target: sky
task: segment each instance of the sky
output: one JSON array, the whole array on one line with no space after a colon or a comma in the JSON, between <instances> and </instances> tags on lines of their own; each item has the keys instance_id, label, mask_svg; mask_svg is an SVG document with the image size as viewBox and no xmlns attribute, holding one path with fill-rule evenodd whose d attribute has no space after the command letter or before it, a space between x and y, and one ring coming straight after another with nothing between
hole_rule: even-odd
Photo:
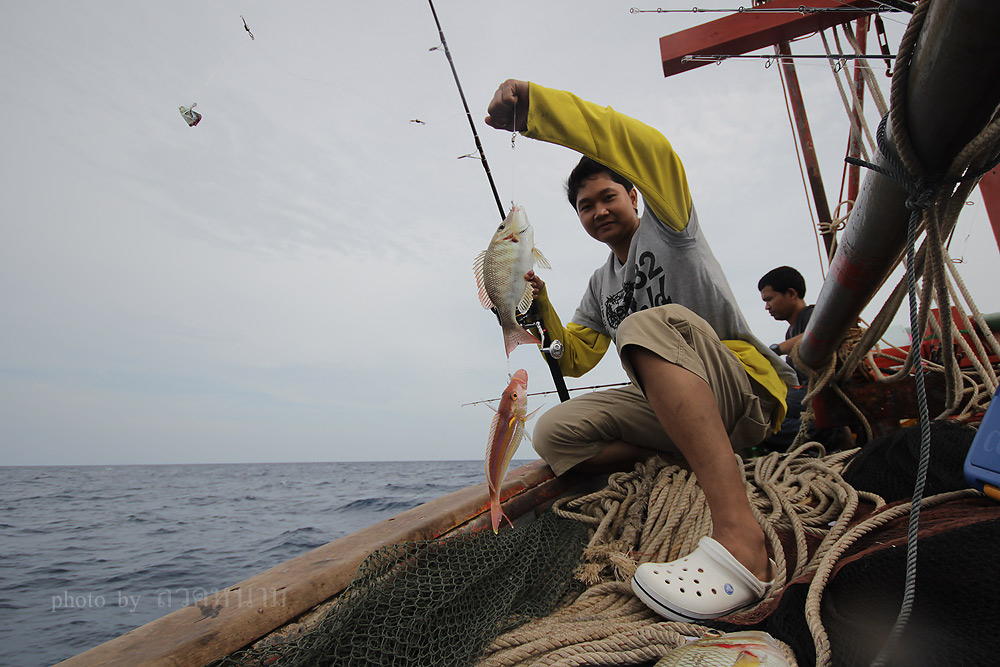
<instances>
[{"instance_id":1,"label":"sky","mask_svg":"<svg viewBox=\"0 0 1000 667\"><path fill-rule=\"evenodd\" d=\"M482 459L492 413L486 405L463 405L497 396L518 367L528 370L530 392L551 391L553 382L537 349L521 345L507 361L497 320L478 301L472 265L501 218L480 160L461 158L477 150L455 83L427 3L234 2L186 3L87 2L4 3L0 25L0 113L4 146L0 172L0 465L41 465ZM799 267L808 282L807 302L819 293L823 272L778 73L760 60L732 60L664 79L658 38L722 15L630 12L636 0L514 0L498 5L477 0L439 0L434 2L502 201L523 205L552 269L540 272L564 321L570 319L591 273L609 252L583 232L561 189L578 156L566 149L489 129L482 121L493 92L505 78L523 78L607 104L663 131L684 161L702 226L755 333L766 342L781 340L786 326L766 315L755 284L767 270L785 263ZM829 67L823 61L800 61L798 69L829 198L836 202L849 126ZM961 216L951 249L968 283L984 285L999 252L978 195ZM613 349L593 372L567 383L577 388L626 380ZM894 52L908 16L889 13L885 20ZM193 104L204 116L198 127L187 127L177 108ZM984 313L1000 310L996 292L975 294ZM823 53L818 37L795 43L795 53ZM528 409L555 405L557 397L531 396ZM699 6L731 9L736 4L716 0ZM527 441L517 458L534 458Z\"/></svg>"}]
</instances>

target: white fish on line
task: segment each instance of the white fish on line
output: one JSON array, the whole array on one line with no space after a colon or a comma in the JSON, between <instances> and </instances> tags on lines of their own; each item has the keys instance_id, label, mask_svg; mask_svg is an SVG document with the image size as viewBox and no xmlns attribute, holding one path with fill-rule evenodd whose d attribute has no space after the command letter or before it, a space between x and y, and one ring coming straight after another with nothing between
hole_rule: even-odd
<instances>
[{"instance_id":1,"label":"white fish on line","mask_svg":"<svg viewBox=\"0 0 1000 667\"><path fill-rule=\"evenodd\" d=\"M515 204L494 234L487 248L477 256L474 265L480 300L485 309L495 308L502 328L507 356L521 343L541 345L541 341L517 323L516 314L528 312L533 299L531 285L523 276L536 265L545 268L551 268L544 256L534 245L533 230L522 207Z\"/></svg>"}]
</instances>

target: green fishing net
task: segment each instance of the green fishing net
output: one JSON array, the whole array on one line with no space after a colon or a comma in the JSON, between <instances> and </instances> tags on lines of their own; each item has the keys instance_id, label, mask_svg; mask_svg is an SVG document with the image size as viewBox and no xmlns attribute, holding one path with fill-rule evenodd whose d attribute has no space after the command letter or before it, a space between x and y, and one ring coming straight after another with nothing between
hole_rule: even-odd
<instances>
[{"instance_id":1,"label":"green fishing net","mask_svg":"<svg viewBox=\"0 0 1000 667\"><path fill-rule=\"evenodd\" d=\"M556 517L550 511L527 525L495 534L490 530L427 541L391 545L374 552L362 563L355 579L315 627L285 643L261 642L214 663L212 667L249 666L360 666L415 665L456 666L473 664L495 637L535 618L543 617L581 593L582 587L573 577L587 539L587 528L581 523Z\"/></svg>"}]
</instances>

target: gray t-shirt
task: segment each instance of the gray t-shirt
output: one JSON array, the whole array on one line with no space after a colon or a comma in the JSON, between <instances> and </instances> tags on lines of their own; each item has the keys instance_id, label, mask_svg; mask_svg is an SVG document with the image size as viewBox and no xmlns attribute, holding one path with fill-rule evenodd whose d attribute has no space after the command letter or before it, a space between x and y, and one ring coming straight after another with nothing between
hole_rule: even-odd
<instances>
[{"instance_id":1,"label":"gray t-shirt","mask_svg":"<svg viewBox=\"0 0 1000 667\"><path fill-rule=\"evenodd\" d=\"M743 340L753 345L772 365L787 385L797 384L794 371L752 334L719 263L713 254L701 230L694 206L685 230L677 231L662 223L647 205L640 218L640 223L631 243L627 262L623 266L611 252L607 262L595 271L572 321L615 339L618 326L631 313L648 308L673 303L685 306L706 320L722 340Z\"/></svg>"}]
</instances>

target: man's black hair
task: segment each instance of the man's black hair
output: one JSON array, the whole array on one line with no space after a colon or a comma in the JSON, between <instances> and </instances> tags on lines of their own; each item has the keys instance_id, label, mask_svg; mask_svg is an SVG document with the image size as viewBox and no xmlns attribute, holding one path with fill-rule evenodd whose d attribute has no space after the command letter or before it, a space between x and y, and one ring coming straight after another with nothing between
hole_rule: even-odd
<instances>
[{"instance_id":1,"label":"man's black hair","mask_svg":"<svg viewBox=\"0 0 1000 667\"><path fill-rule=\"evenodd\" d=\"M628 193L634 188L633 184L622 175L602 164L584 155L569 176L566 185L566 192L570 204L576 211L576 203L578 194L584 181L597 174L605 173L615 182L623 186Z\"/></svg>"},{"instance_id":2,"label":"man's black hair","mask_svg":"<svg viewBox=\"0 0 1000 667\"><path fill-rule=\"evenodd\" d=\"M806 291L806 286L803 276L794 268L787 266L781 266L770 271L761 278L758 283L758 290L762 291L766 286L770 286L774 291L782 293L786 292L790 289L795 289L800 298L804 298Z\"/></svg>"}]
</instances>

